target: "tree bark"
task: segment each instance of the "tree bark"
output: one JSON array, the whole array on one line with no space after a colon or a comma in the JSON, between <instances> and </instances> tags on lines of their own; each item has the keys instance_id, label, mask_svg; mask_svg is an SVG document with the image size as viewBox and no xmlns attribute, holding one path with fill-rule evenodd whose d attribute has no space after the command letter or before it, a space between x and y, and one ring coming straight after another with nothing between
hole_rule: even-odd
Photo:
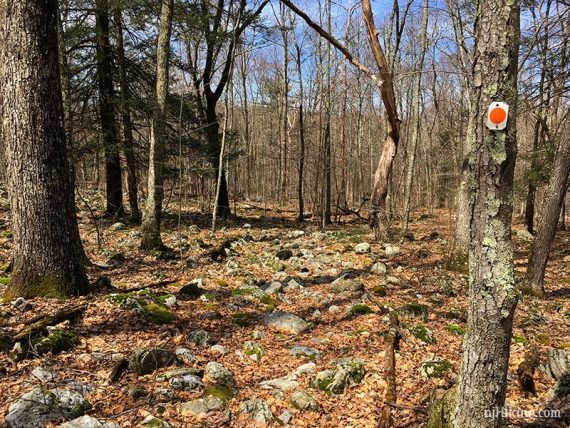
<instances>
[{"instance_id":1,"label":"tree bark","mask_svg":"<svg viewBox=\"0 0 570 428\"><path fill-rule=\"evenodd\" d=\"M102 141L105 154L106 182L106 208L105 215L109 217L120 217L124 215L122 188L122 175L120 162L119 147L117 140L118 135L115 114L113 81L111 59L111 49L109 37L109 5L108 0L96 0L95 5L96 31L97 75L99 90L99 105Z\"/></svg>"},{"instance_id":2,"label":"tree bark","mask_svg":"<svg viewBox=\"0 0 570 428\"><path fill-rule=\"evenodd\" d=\"M0 0L0 98L2 102L1 132L6 156L12 221L14 233L14 260L12 277L5 297L10 298L21 296L28 298L36 296L64 297L88 293L89 285L83 263L84 254L77 224L73 185L71 180L67 146L65 141L64 116L58 55L57 23L57 0L39 2L28 0Z\"/></svg>"},{"instance_id":3,"label":"tree bark","mask_svg":"<svg viewBox=\"0 0 570 428\"><path fill-rule=\"evenodd\" d=\"M420 38L420 54L414 83L413 108L412 115L415 121L410 147L407 154L408 158L408 162L406 176L404 203L403 232L407 234L409 221L410 207L410 203L413 181L414 170L418 139L420 128L420 99L421 81L427 41L427 33L429 0L424 0L423 7L422 28Z\"/></svg>"},{"instance_id":4,"label":"tree bark","mask_svg":"<svg viewBox=\"0 0 570 428\"><path fill-rule=\"evenodd\" d=\"M300 223L304 221L304 200L303 187L304 173L305 151L304 115L303 106L303 77L302 73L301 50L298 44L295 44L297 56L297 67L299 79L299 147L298 178L298 185L297 189L298 193L298 222Z\"/></svg>"},{"instance_id":5,"label":"tree bark","mask_svg":"<svg viewBox=\"0 0 570 428\"><path fill-rule=\"evenodd\" d=\"M568 187L568 180L570 169L570 138L563 138L556 158L552 175L549 182L546 201L544 207L541 220L535 237L530 256L526 276L526 280L530 286L533 294L541 296L544 295L544 279L545 271L550 251L556 232L557 225L565 195Z\"/></svg>"},{"instance_id":6,"label":"tree bark","mask_svg":"<svg viewBox=\"0 0 570 428\"><path fill-rule=\"evenodd\" d=\"M518 0L502 3L489 0L479 0L476 4L472 110L473 116L469 165L471 189L475 192L470 204L471 219L469 257L469 300L467 334L464 341L461 372L458 385L457 401L453 426L459 428L502 427L501 414L492 414L504 406L513 317L518 297L514 276L511 236L513 174L516 156L516 121L518 58L520 39L520 9ZM492 101L505 101L511 108L506 129L498 131L486 129L485 122L487 108Z\"/></svg>"},{"instance_id":7,"label":"tree bark","mask_svg":"<svg viewBox=\"0 0 570 428\"><path fill-rule=\"evenodd\" d=\"M116 33L117 53L117 65L119 77L120 94L121 98L120 110L122 122L123 151L125 156L127 175L128 196L130 209L130 218L133 223L138 224L141 220L141 216L138 204L138 199L137 190L138 186L136 172L136 163L134 149L133 133L130 109L130 93L127 76L123 37L122 10L118 7L114 7L114 21Z\"/></svg>"},{"instance_id":8,"label":"tree bark","mask_svg":"<svg viewBox=\"0 0 570 428\"><path fill-rule=\"evenodd\" d=\"M149 165L148 174L148 193L143 216L141 249L145 250L160 249L164 247L160 234L162 215L162 202L164 193L163 186L164 179L163 172L165 157L167 109L167 99L169 83L169 69L170 45L173 11L173 0L162 0L157 48L156 90L150 139Z\"/></svg>"}]
</instances>

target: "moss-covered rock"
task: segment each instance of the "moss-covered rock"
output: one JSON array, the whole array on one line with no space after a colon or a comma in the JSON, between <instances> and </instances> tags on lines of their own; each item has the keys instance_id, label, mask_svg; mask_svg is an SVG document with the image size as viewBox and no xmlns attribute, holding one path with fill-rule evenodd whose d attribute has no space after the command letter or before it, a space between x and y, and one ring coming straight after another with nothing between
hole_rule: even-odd
<instances>
[{"instance_id":1,"label":"moss-covered rock","mask_svg":"<svg viewBox=\"0 0 570 428\"><path fill-rule=\"evenodd\" d=\"M232 314L231 313L232 321L236 324L242 326L248 326L254 324L257 320L258 319L256 315L252 313L246 312L236 312Z\"/></svg>"},{"instance_id":2,"label":"moss-covered rock","mask_svg":"<svg viewBox=\"0 0 570 428\"><path fill-rule=\"evenodd\" d=\"M409 327L408 329L413 336L423 342L427 344L434 344L436 341L432 330L422 324L417 324L419 325L414 325Z\"/></svg>"},{"instance_id":3,"label":"moss-covered rock","mask_svg":"<svg viewBox=\"0 0 570 428\"><path fill-rule=\"evenodd\" d=\"M427 424L427 428L452 428L453 417L456 401L456 387L453 387L447 391L440 389L435 391L432 397L429 408L429 419Z\"/></svg>"},{"instance_id":4,"label":"moss-covered rock","mask_svg":"<svg viewBox=\"0 0 570 428\"><path fill-rule=\"evenodd\" d=\"M251 359L255 361L260 361L264 354L264 350L263 349L260 345L256 343L251 341L247 341L244 345L244 353Z\"/></svg>"},{"instance_id":5,"label":"moss-covered rock","mask_svg":"<svg viewBox=\"0 0 570 428\"><path fill-rule=\"evenodd\" d=\"M529 343L528 340L524 337L519 335L513 334L512 338L512 342L516 344L522 345L524 346L528 344Z\"/></svg>"},{"instance_id":6,"label":"moss-covered rock","mask_svg":"<svg viewBox=\"0 0 570 428\"><path fill-rule=\"evenodd\" d=\"M386 288L384 285L376 285L372 290L375 295L382 297L386 296L387 293Z\"/></svg>"},{"instance_id":7,"label":"moss-covered rock","mask_svg":"<svg viewBox=\"0 0 570 428\"><path fill-rule=\"evenodd\" d=\"M454 307L447 309L445 313L445 317L448 319L456 319L460 320L464 319L464 313L461 309Z\"/></svg>"},{"instance_id":8,"label":"moss-covered rock","mask_svg":"<svg viewBox=\"0 0 570 428\"><path fill-rule=\"evenodd\" d=\"M267 311L271 312L275 310L277 306L277 303L275 299L274 299L270 296L266 294L260 298L260 302L264 304Z\"/></svg>"},{"instance_id":9,"label":"moss-covered rock","mask_svg":"<svg viewBox=\"0 0 570 428\"><path fill-rule=\"evenodd\" d=\"M427 306L419 303L417 302L411 302L406 304L401 307L401 312L402 312L418 317L427 318L427 317L429 310Z\"/></svg>"},{"instance_id":10,"label":"moss-covered rock","mask_svg":"<svg viewBox=\"0 0 570 428\"><path fill-rule=\"evenodd\" d=\"M214 397L224 402L226 402L232 399L237 395L237 391L229 386L219 384L215 384L206 387L203 392L202 397Z\"/></svg>"},{"instance_id":11,"label":"moss-covered rock","mask_svg":"<svg viewBox=\"0 0 570 428\"><path fill-rule=\"evenodd\" d=\"M420 369L420 373L423 377L428 378L439 378L444 376L448 372L453 368L452 364L447 360L441 357L435 357L435 358L427 360L421 363Z\"/></svg>"},{"instance_id":12,"label":"moss-covered rock","mask_svg":"<svg viewBox=\"0 0 570 428\"><path fill-rule=\"evenodd\" d=\"M373 313L373 311L368 305L361 303L352 306L349 310L349 312L353 315L364 315Z\"/></svg>"},{"instance_id":13,"label":"moss-covered rock","mask_svg":"<svg viewBox=\"0 0 570 428\"><path fill-rule=\"evenodd\" d=\"M71 349L79 343L79 338L73 332L58 328L54 328L49 331L49 336L41 337L33 343L33 347L38 355L42 355L50 353L53 354L57 354Z\"/></svg>"},{"instance_id":14,"label":"moss-covered rock","mask_svg":"<svg viewBox=\"0 0 570 428\"><path fill-rule=\"evenodd\" d=\"M337 394L342 392L344 388L353 384L357 384L361 382L364 376L365 372L364 362L356 359L337 360L334 368L325 370L318 373L311 382L311 386L320 390L324 391L329 394Z\"/></svg>"},{"instance_id":15,"label":"moss-covered rock","mask_svg":"<svg viewBox=\"0 0 570 428\"><path fill-rule=\"evenodd\" d=\"M450 323L445 326L446 330L456 335L457 335L461 336L465 334L465 332L464 328L456 324Z\"/></svg>"},{"instance_id":16,"label":"moss-covered rock","mask_svg":"<svg viewBox=\"0 0 570 428\"><path fill-rule=\"evenodd\" d=\"M164 307L155 303L151 303L143 307L145 315L148 321L157 324L167 324L172 322L177 316Z\"/></svg>"}]
</instances>

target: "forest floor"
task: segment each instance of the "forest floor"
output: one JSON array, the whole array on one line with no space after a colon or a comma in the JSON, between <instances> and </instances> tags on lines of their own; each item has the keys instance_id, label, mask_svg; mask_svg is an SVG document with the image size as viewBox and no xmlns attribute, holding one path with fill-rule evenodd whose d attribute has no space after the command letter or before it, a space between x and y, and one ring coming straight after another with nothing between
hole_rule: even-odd
<instances>
[{"instance_id":1,"label":"forest floor","mask_svg":"<svg viewBox=\"0 0 570 428\"><path fill-rule=\"evenodd\" d=\"M209 232L209 216L185 211L179 228L176 214L165 219L164 243L175 251L167 257L140 252L140 227L100 223L101 243L87 211L80 214L80 228L88 257L97 264L114 266L88 268L91 280L107 275L113 286L99 285L91 295L67 300L35 299L21 312L8 301L0 305L0 333L11 336L32 318L83 302L88 305L82 318L63 324L80 339L69 351L14 361L8 351L0 353L0 409L0 422L20 396L35 388L80 388L92 407L86 412L101 421L122 427L161 426L159 420L150 421L149 414L176 427L253 426L243 403L257 398L257 418L267 417L266 403L274 418L268 425L279 426L278 417L296 427L376 427L387 385L383 375L386 323L378 304L397 309L405 336L396 355L397 402L414 410L394 409L397 427L425 426L427 417L422 411L435 387L447 388L458 378L467 299L467 276L444 269L450 246L452 221L449 211L438 211L432 216L415 214L409 228L415 240L399 239L389 244L373 242L373 237L363 222L333 225L323 234L316 222L307 221L300 230L291 213L261 210L241 204L237 221L223 223L213 238ZM516 311L510 362L507 405L517 409L536 410L548 408L554 380L541 371L535 373L536 396L524 396L517 383L516 370L529 346L535 345L543 362L550 348L570 348L570 232L559 232L546 273L546 298L523 297ZM208 362L218 362L231 371L234 380L225 380L237 394L219 409L197 415L194 406L184 404L200 398L217 379L215 373L196 371L204 385L192 385L189 377L176 381L157 380L157 376L175 367L163 367L144 375L128 370L115 382L108 381L115 362L141 348L161 348L171 351L186 347L181 367L205 368ZM320 390L311 383L318 372L332 368L341 357L364 361L365 374L334 394ZM296 334L266 325L268 312L292 312L310 323L310 328ZM0 212L0 265L9 263L12 245L7 212ZM513 236L516 272L523 275L530 243L516 236L517 224ZM434 373L421 372L422 363L439 356L451 364ZM215 262L206 254L228 239L237 239ZM316 404L305 395L303 403L291 404L291 396L299 389L314 397ZM133 293L130 300L112 295L146 287L153 293ZM0 291L5 289L10 274L0 274ZM362 306L350 311L357 302L367 304L372 313ZM181 288L197 279L194 286L181 293ZM531 420L511 420L517 427ZM146 304L153 300L154 318ZM261 383L279 377L280 381ZM209 339L197 330L208 332Z\"/></svg>"}]
</instances>

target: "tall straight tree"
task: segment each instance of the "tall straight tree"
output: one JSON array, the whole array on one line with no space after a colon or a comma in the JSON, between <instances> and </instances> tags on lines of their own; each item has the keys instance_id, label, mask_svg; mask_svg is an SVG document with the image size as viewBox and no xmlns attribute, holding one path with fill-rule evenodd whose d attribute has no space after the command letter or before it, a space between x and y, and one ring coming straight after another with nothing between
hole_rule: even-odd
<instances>
[{"instance_id":1,"label":"tall straight tree","mask_svg":"<svg viewBox=\"0 0 570 428\"><path fill-rule=\"evenodd\" d=\"M156 55L157 59L156 80L156 90L150 139L150 145L148 179L148 193L143 216L141 248L147 250L163 248L163 244L160 235L160 229L162 213L163 187L163 165L165 158L167 98L169 83L169 71L170 43L173 13L173 0L162 0L159 27Z\"/></svg>"},{"instance_id":2,"label":"tall straight tree","mask_svg":"<svg viewBox=\"0 0 570 428\"><path fill-rule=\"evenodd\" d=\"M99 108L102 139L105 155L106 195L106 216L111 217L124 216L122 189L122 176L118 140L118 133L115 115L113 76L111 59L112 55L109 34L109 0L96 0L95 5L97 58L97 77L99 89Z\"/></svg>"},{"instance_id":3,"label":"tall straight tree","mask_svg":"<svg viewBox=\"0 0 570 428\"><path fill-rule=\"evenodd\" d=\"M126 62L124 47L123 32L123 22L122 11L118 2L113 9L113 13L116 43L116 48L117 66L119 85L119 91L121 99L120 106L120 111L122 126L122 144L126 162L128 195L130 211L130 218L133 223L139 224L141 216L138 204L136 166L130 103L130 90L127 77Z\"/></svg>"},{"instance_id":4,"label":"tall straight tree","mask_svg":"<svg viewBox=\"0 0 570 428\"><path fill-rule=\"evenodd\" d=\"M520 6L518 0L499 2L491 0L478 0L475 5L474 62L472 80L472 128L469 164L470 181L474 195L470 203L471 220L469 255L469 299L467 333L464 340L461 372L458 385L454 427L461 428L502 427L500 411L505 401L513 317L519 294L515 285L511 239L512 199L513 176L516 156L516 136L518 57L520 40ZM506 128L502 130L490 130L485 125L488 105L501 100L511 106Z\"/></svg>"},{"instance_id":5,"label":"tall straight tree","mask_svg":"<svg viewBox=\"0 0 570 428\"><path fill-rule=\"evenodd\" d=\"M90 290L83 263L84 255L77 224L73 185L71 178L64 127L64 114L58 61L57 16L57 1L0 0L0 98L2 102L1 131L7 162L7 176L10 190L11 212L14 235L14 264L12 277L6 297L30 297L39 296L62 297L83 294Z\"/></svg>"}]
</instances>

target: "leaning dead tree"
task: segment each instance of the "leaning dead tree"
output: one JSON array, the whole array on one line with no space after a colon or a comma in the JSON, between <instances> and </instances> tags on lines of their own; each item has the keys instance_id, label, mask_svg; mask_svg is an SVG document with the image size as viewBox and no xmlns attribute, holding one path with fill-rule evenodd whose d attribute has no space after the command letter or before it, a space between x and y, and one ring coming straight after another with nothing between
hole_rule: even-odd
<instances>
[{"instance_id":1,"label":"leaning dead tree","mask_svg":"<svg viewBox=\"0 0 570 428\"><path fill-rule=\"evenodd\" d=\"M343 54L345 58L361 72L369 77L379 89L384 107L387 124L387 133L381 155L375 172L371 195L371 207L369 223L378 240L386 232L386 228L382 229L382 224L386 224L386 199L388 191L388 184L393 162L397 149L399 141L400 120L397 111L391 71L378 37L378 32L374 23L374 18L369 0L361 0L362 11L371 49L379 72L375 73L355 58L345 46L315 22L305 13L289 0L280 0L306 22L315 31Z\"/></svg>"}]
</instances>

